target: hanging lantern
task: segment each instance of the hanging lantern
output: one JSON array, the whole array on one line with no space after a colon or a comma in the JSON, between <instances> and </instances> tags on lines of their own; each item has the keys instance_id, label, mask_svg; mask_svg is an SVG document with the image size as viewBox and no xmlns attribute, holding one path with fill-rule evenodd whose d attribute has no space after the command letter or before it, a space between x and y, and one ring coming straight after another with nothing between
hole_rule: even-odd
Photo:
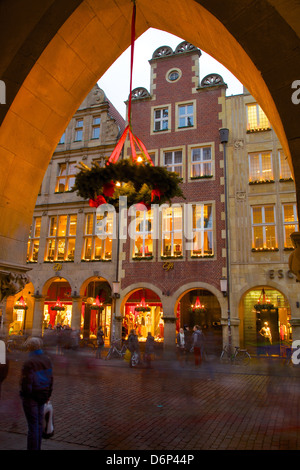
<instances>
[{"instance_id":1,"label":"hanging lantern","mask_svg":"<svg viewBox=\"0 0 300 470\"><path fill-rule=\"evenodd\" d=\"M203 303L202 305L199 298L199 296L197 296L195 304L192 304L189 310L192 314L192 312L196 313L200 313L205 311L205 307Z\"/></svg>"},{"instance_id":2,"label":"hanging lantern","mask_svg":"<svg viewBox=\"0 0 300 470\"><path fill-rule=\"evenodd\" d=\"M50 310L57 311L63 311L65 310L65 306L61 304L60 300L58 297L56 304L50 308L52 309Z\"/></svg>"},{"instance_id":3,"label":"hanging lantern","mask_svg":"<svg viewBox=\"0 0 300 470\"><path fill-rule=\"evenodd\" d=\"M140 312L147 312L151 311L151 309L148 305L148 304L146 305L145 299L144 296L141 300L141 302L135 307L135 311Z\"/></svg>"},{"instance_id":4,"label":"hanging lantern","mask_svg":"<svg viewBox=\"0 0 300 470\"><path fill-rule=\"evenodd\" d=\"M269 310L267 311L274 310L275 307L274 306L267 297L263 288L260 295L260 296L257 302L258 303L254 305L254 308L256 311Z\"/></svg>"},{"instance_id":5,"label":"hanging lantern","mask_svg":"<svg viewBox=\"0 0 300 470\"><path fill-rule=\"evenodd\" d=\"M14 306L14 309L21 310L27 310L28 308L28 307L22 295L18 300Z\"/></svg>"},{"instance_id":6,"label":"hanging lantern","mask_svg":"<svg viewBox=\"0 0 300 470\"><path fill-rule=\"evenodd\" d=\"M95 300L92 304L91 306L91 310L96 310L102 312L104 309L103 303L103 299L100 300L98 295Z\"/></svg>"},{"instance_id":7,"label":"hanging lantern","mask_svg":"<svg viewBox=\"0 0 300 470\"><path fill-rule=\"evenodd\" d=\"M168 171L165 167L155 167L144 144L132 131L131 113L132 95L132 80L135 33L136 6L134 1L131 28L131 51L130 74L130 91L128 103L128 124L103 169L98 163L92 163L92 169L81 161L72 191L77 191L78 196L88 200L91 207L98 207L103 204L107 203L119 210L119 196L126 196L128 205L131 206L143 202L146 206L152 203L161 205L166 202L170 202L175 197L184 197L180 185L183 180L177 173ZM123 147L127 138L129 138L131 153L131 158L118 161Z\"/></svg>"}]
</instances>

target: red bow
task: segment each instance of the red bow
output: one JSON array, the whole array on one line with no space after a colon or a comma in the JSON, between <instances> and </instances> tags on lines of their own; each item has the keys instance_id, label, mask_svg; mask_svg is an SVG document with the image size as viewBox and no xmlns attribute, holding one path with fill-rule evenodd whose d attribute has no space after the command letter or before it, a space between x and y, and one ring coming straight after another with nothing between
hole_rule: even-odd
<instances>
[{"instance_id":1,"label":"red bow","mask_svg":"<svg viewBox=\"0 0 300 470\"><path fill-rule=\"evenodd\" d=\"M106 203L106 202L105 198L101 195L98 195L95 200L91 199L90 198L89 203L90 207L96 207L96 208L101 205Z\"/></svg>"},{"instance_id":2,"label":"red bow","mask_svg":"<svg viewBox=\"0 0 300 470\"><path fill-rule=\"evenodd\" d=\"M151 192L151 200L152 202L155 196L157 196L160 200L161 195L163 194L161 190L157 189L153 189Z\"/></svg>"}]
</instances>

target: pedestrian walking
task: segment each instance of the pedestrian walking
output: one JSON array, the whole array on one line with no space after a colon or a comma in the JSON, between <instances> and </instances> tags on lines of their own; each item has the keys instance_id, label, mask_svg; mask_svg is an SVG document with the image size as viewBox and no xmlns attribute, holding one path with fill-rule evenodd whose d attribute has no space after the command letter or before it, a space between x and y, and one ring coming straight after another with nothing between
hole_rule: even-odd
<instances>
[{"instance_id":1,"label":"pedestrian walking","mask_svg":"<svg viewBox=\"0 0 300 470\"><path fill-rule=\"evenodd\" d=\"M185 359L186 363L188 363L190 358L192 345L192 333L188 325L184 325L184 329L185 353Z\"/></svg>"},{"instance_id":2,"label":"pedestrian walking","mask_svg":"<svg viewBox=\"0 0 300 470\"><path fill-rule=\"evenodd\" d=\"M131 329L130 333L128 337L128 343L127 341L129 352L130 350L131 355L129 363L129 366L132 367L138 363L140 362L140 348L139 344L138 337L136 334L134 329Z\"/></svg>"},{"instance_id":3,"label":"pedestrian walking","mask_svg":"<svg viewBox=\"0 0 300 470\"><path fill-rule=\"evenodd\" d=\"M101 325L98 329L97 334L97 345L96 358L101 359L102 349L103 351L104 345L104 333L102 328Z\"/></svg>"},{"instance_id":4,"label":"pedestrian walking","mask_svg":"<svg viewBox=\"0 0 300 470\"><path fill-rule=\"evenodd\" d=\"M176 338L177 342L176 348L177 350L179 362L182 364L183 358L184 360L185 348L185 337L183 328L180 328Z\"/></svg>"},{"instance_id":5,"label":"pedestrian walking","mask_svg":"<svg viewBox=\"0 0 300 470\"><path fill-rule=\"evenodd\" d=\"M20 394L28 427L27 442L27 450L40 450L41 446L43 429L44 406L48 401L52 393L53 382L52 365L51 361L47 355L42 351L42 340L36 337L32 337L27 340L25 344L29 352L29 357L24 363L22 367L20 387Z\"/></svg>"},{"instance_id":6,"label":"pedestrian walking","mask_svg":"<svg viewBox=\"0 0 300 470\"><path fill-rule=\"evenodd\" d=\"M155 345L154 338L151 334L151 332L148 332L148 333L145 345L145 352L144 356L147 369L152 367L151 364L154 354L155 350Z\"/></svg>"},{"instance_id":7,"label":"pedestrian walking","mask_svg":"<svg viewBox=\"0 0 300 470\"><path fill-rule=\"evenodd\" d=\"M202 364L203 353L204 349L204 336L200 326L199 325L195 325L193 329L192 342L192 346L194 353L195 366L198 367Z\"/></svg>"}]
</instances>

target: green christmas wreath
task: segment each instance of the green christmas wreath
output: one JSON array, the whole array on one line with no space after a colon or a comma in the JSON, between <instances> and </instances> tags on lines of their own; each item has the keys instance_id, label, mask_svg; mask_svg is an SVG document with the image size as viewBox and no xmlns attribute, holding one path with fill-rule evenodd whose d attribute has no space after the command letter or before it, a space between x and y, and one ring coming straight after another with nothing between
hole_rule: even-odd
<instances>
[{"instance_id":1,"label":"green christmas wreath","mask_svg":"<svg viewBox=\"0 0 300 470\"><path fill-rule=\"evenodd\" d=\"M152 204L162 204L166 202L170 202L175 197L184 197L180 186L182 179L177 173L168 171L166 168L152 165L147 163L139 164L134 162L130 159L125 159L112 163L107 163L104 167L100 167L97 163L93 163L91 169L81 162L80 171L77 173L72 191L77 191L77 195L85 199L89 199L90 206L97 207L104 203L112 204L117 209L119 204L119 196L127 196L127 202L128 206L141 203L148 207Z\"/></svg>"}]
</instances>

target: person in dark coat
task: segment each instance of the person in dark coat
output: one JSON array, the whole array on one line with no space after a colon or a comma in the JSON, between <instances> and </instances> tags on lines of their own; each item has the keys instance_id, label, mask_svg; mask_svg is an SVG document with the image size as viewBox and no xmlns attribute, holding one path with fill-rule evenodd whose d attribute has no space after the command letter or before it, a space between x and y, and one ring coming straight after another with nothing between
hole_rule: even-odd
<instances>
[{"instance_id":1,"label":"person in dark coat","mask_svg":"<svg viewBox=\"0 0 300 470\"><path fill-rule=\"evenodd\" d=\"M202 363L202 359L204 348L204 336L200 326L199 325L195 325L193 329L192 342L193 352L194 350L195 366L197 367L201 365Z\"/></svg>"},{"instance_id":2,"label":"person in dark coat","mask_svg":"<svg viewBox=\"0 0 300 470\"><path fill-rule=\"evenodd\" d=\"M140 362L140 348L139 344L138 337L136 334L134 329L132 329L128 337L127 346L131 354L129 365L131 367L133 367L133 363L132 361L134 354L137 355L138 359L137 362Z\"/></svg>"},{"instance_id":3,"label":"person in dark coat","mask_svg":"<svg viewBox=\"0 0 300 470\"><path fill-rule=\"evenodd\" d=\"M155 345L154 338L151 334L151 332L148 332L148 333L145 345L145 351L144 355L146 366L147 368L151 368L151 363L155 350Z\"/></svg>"},{"instance_id":4,"label":"person in dark coat","mask_svg":"<svg viewBox=\"0 0 300 470\"><path fill-rule=\"evenodd\" d=\"M179 362L182 363L183 357L185 353L185 337L183 328L180 328L176 338L177 344L177 350Z\"/></svg>"},{"instance_id":5,"label":"person in dark coat","mask_svg":"<svg viewBox=\"0 0 300 470\"><path fill-rule=\"evenodd\" d=\"M188 325L184 325L184 335L185 341L184 339L185 345L185 359L186 363L188 363L190 358L192 345L192 333Z\"/></svg>"},{"instance_id":6,"label":"person in dark coat","mask_svg":"<svg viewBox=\"0 0 300 470\"><path fill-rule=\"evenodd\" d=\"M101 354L104 347L104 333L102 328L101 325L98 329L97 334L97 345L96 358L102 359L101 358Z\"/></svg>"},{"instance_id":7,"label":"person in dark coat","mask_svg":"<svg viewBox=\"0 0 300 470\"><path fill-rule=\"evenodd\" d=\"M29 357L24 363L22 367L20 386L20 394L28 427L27 442L27 450L40 450L43 430L43 424L44 406L48 401L52 393L53 383L52 363L48 356L42 351L42 340L36 337L32 337L27 340L25 344L29 352Z\"/></svg>"}]
</instances>

